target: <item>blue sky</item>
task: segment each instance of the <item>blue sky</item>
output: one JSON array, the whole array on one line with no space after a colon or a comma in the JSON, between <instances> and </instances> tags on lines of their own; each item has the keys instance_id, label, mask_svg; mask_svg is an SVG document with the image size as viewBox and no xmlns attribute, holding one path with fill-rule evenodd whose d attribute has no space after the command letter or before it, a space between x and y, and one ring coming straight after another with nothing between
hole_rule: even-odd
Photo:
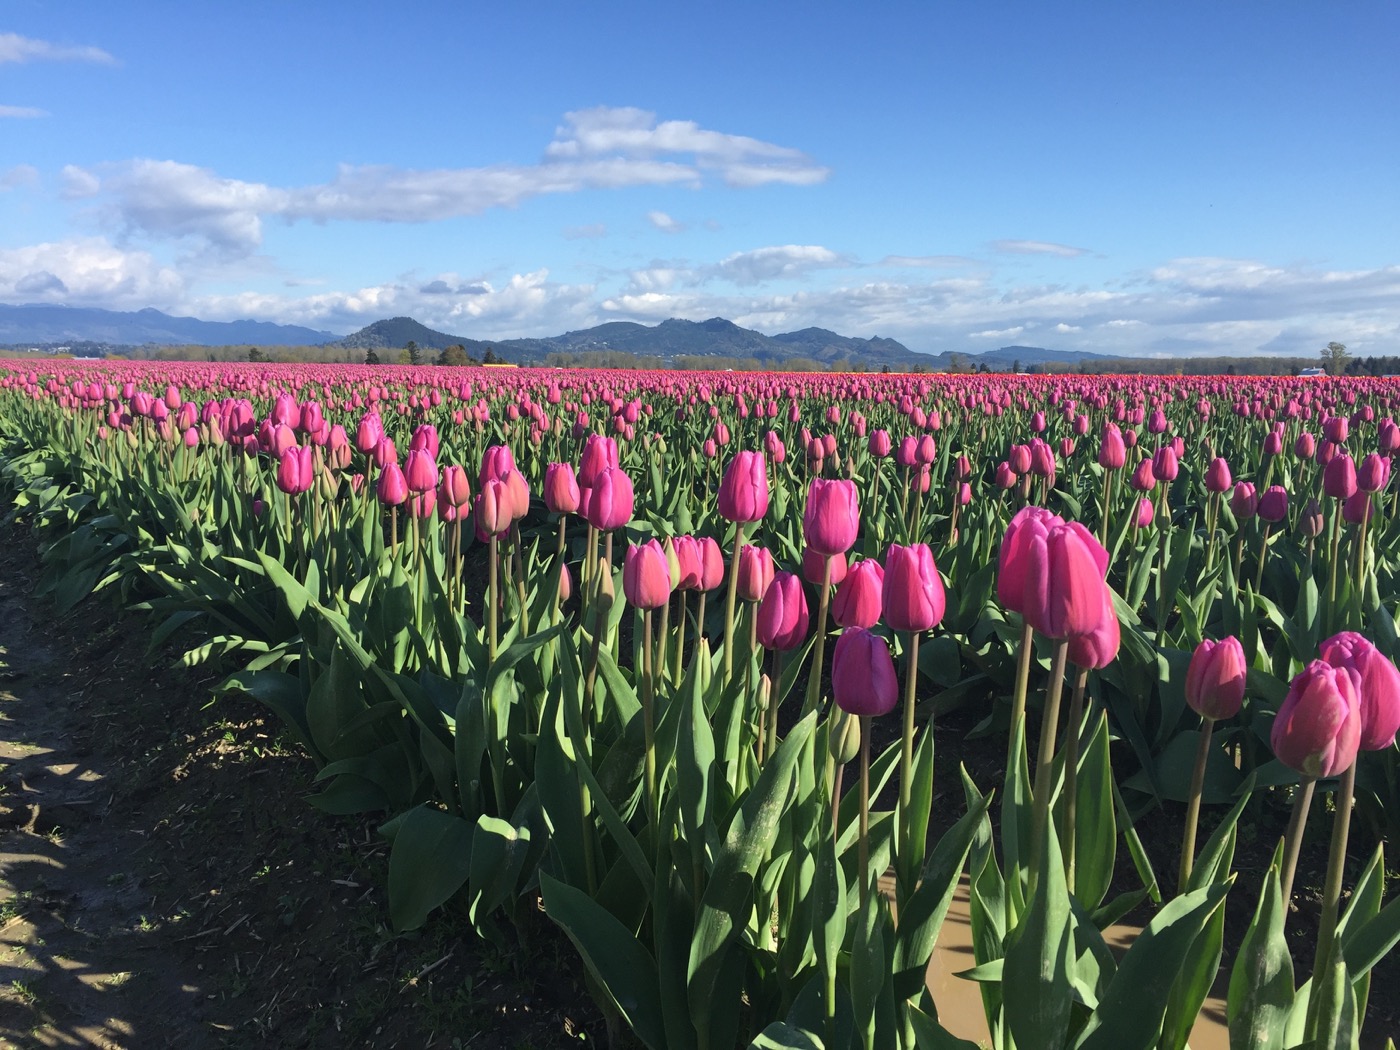
<instances>
[{"instance_id":1,"label":"blue sky","mask_svg":"<svg viewBox=\"0 0 1400 1050\"><path fill-rule=\"evenodd\" d=\"M50 302L303 324L341 334L386 316L410 315L437 329L475 338L550 335L607 321L723 317L770 334L816 325L849 335L896 337L915 350L975 352L1010 344L1162 356L1264 352L1311 354L1335 338L1359 353L1400 353L1400 38L1398 3L884 3L858 13L851 4L483 4L247 3L236 5L9 0L0 11L0 302Z\"/></svg>"}]
</instances>

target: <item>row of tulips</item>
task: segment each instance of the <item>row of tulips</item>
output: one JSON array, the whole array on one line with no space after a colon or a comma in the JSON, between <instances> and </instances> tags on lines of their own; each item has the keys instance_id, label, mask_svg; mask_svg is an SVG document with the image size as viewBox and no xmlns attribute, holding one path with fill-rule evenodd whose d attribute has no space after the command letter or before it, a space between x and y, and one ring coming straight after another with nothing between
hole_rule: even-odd
<instances>
[{"instance_id":1,"label":"row of tulips","mask_svg":"<svg viewBox=\"0 0 1400 1050\"><path fill-rule=\"evenodd\" d=\"M1218 964L1236 829L1248 788L1196 858L1194 827L1207 763L1229 754L1295 800L1293 821L1232 974L1231 1023L1241 1046L1344 1045L1358 1037L1370 970L1400 935L1396 908L1382 906L1385 866L1373 858L1339 917L1346 836L1334 830L1316 969L1327 981L1281 992L1282 902L1315 785L1338 776L1337 824L1348 814L1364 711L1392 711L1378 649L1324 629L1359 628L1394 654L1390 563L1396 530L1377 489L1341 549L1347 440L1360 442L1390 403L1384 389L1202 383L1187 387L874 379L759 377L722 390L735 415L720 422L714 382L596 375L429 381L397 393L355 370L317 374L231 373L222 385L168 385L18 374L0 380L6 480L20 509L51 530L51 584L65 601L103 584L156 580L163 634L202 618L223 630L191 653L248 661L229 681L269 703L321 763L323 809L386 811L393 917L410 927L453 898L488 937L535 892L582 952L606 1009L655 1046L805 1045L960 1045L940 1026L921 977L961 870L969 870L978 982L997 1046L1183 1046ZM929 848L934 737L928 707L984 698L1009 740L998 857L987 796L966 780L967 813ZM1161 889L1131 825L1129 800L1158 805L1189 707L1205 720L1183 790L1189 818L1177 888L1121 963L1103 951L1100 929ZM1285 543L1289 497L1311 493L1332 536L1315 569L1309 508L1294 519L1306 550ZM872 721L899 706L895 652L905 661L903 729L883 756L871 755ZM1144 887L1106 902L1121 839ZM1049 666L1034 767L1030 762L1033 669ZM785 456L802 423L831 429L801 463ZM1248 737L1270 723L1275 753L1298 774L1278 775ZM1290 454L1282 437L1312 420L1326 438L1305 456L1301 429ZM873 884L891 866L899 923ZM1395 749L1373 713L1366 736L1384 757ZM1113 479L1137 455L1132 494L1115 496ZM1191 465L1183 432L1218 454ZM843 765L860 755L860 786L844 791ZM778 715L804 674L808 685L798 711ZM886 783L899 798L892 813L871 808ZM1395 452L1381 417L1374 456ZM974 464L1005 439L1006 461ZM411 536L399 543L399 509L408 506ZM569 543L567 521L577 514L588 530ZM309 384L344 422L329 423ZM1098 457L1080 449L1098 426ZM841 632L826 666L831 620Z\"/></svg>"}]
</instances>

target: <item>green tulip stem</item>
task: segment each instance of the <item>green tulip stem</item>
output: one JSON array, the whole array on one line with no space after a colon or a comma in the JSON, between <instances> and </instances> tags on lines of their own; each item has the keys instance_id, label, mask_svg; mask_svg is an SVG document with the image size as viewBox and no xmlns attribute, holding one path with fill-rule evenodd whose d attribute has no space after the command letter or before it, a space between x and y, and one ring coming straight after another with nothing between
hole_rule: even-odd
<instances>
[{"instance_id":1,"label":"green tulip stem","mask_svg":"<svg viewBox=\"0 0 1400 1050\"><path fill-rule=\"evenodd\" d=\"M687 595L685 591L679 591L679 614L677 622L677 630L678 634L675 644L671 669L671 678L673 685L680 686L683 674L684 653L687 625Z\"/></svg>"},{"instance_id":2,"label":"green tulip stem","mask_svg":"<svg viewBox=\"0 0 1400 1050\"><path fill-rule=\"evenodd\" d=\"M1006 775L1008 782L1017 767L1016 763L1019 757L1015 749L1015 727L1025 714L1030 665L1034 653L1033 630L1029 623L1023 621L1021 634L1010 725L1006 766ZM1022 750L1025 746L1024 734L1021 741Z\"/></svg>"},{"instance_id":3,"label":"green tulip stem","mask_svg":"<svg viewBox=\"0 0 1400 1050\"><path fill-rule=\"evenodd\" d=\"M567 515L561 515L559 523L556 553L556 562L560 569L562 578L562 573L568 570L565 562L566 554L566 527ZM562 603L562 598L557 589L553 601L553 616L551 620L551 625L559 623Z\"/></svg>"},{"instance_id":4,"label":"green tulip stem","mask_svg":"<svg viewBox=\"0 0 1400 1050\"><path fill-rule=\"evenodd\" d=\"M900 522L905 543L910 542L909 531L908 508L910 485L910 467L904 467L904 485L901 493L900 510Z\"/></svg>"},{"instance_id":5,"label":"green tulip stem","mask_svg":"<svg viewBox=\"0 0 1400 1050\"><path fill-rule=\"evenodd\" d=\"M1285 835L1285 844L1281 874L1281 884L1282 898L1286 907L1291 895L1291 890L1301 846L1302 836L1313 795L1315 790L1316 780L1308 777L1300 786L1294 800L1293 807Z\"/></svg>"},{"instance_id":6,"label":"green tulip stem","mask_svg":"<svg viewBox=\"0 0 1400 1050\"><path fill-rule=\"evenodd\" d=\"M1077 810L1077 781L1080 735L1088 673L1088 668L1079 668L1076 673L1067 721L1064 757L1065 796L1062 854L1065 858L1067 882L1070 893L1075 891L1075 853Z\"/></svg>"},{"instance_id":7,"label":"green tulip stem","mask_svg":"<svg viewBox=\"0 0 1400 1050\"><path fill-rule=\"evenodd\" d=\"M488 661L493 663L496 657L498 645L499 555L497 536L492 533L489 543L488 584Z\"/></svg>"},{"instance_id":8,"label":"green tulip stem","mask_svg":"<svg viewBox=\"0 0 1400 1050\"><path fill-rule=\"evenodd\" d=\"M869 781L871 724L871 716L862 715L860 719L861 736L860 755L861 766L859 805L858 870L861 908L863 915L868 905L870 890L869 861L869 812L870 792Z\"/></svg>"},{"instance_id":9,"label":"green tulip stem","mask_svg":"<svg viewBox=\"0 0 1400 1050\"><path fill-rule=\"evenodd\" d=\"M916 695L920 633L910 631L908 646L906 650L906 670L904 704L904 719L900 768L900 777L896 856L902 860L910 855L912 830L911 800L912 796L912 767L914 751ZM901 886L901 894L914 888Z\"/></svg>"},{"instance_id":10,"label":"green tulip stem","mask_svg":"<svg viewBox=\"0 0 1400 1050\"><path fill-rule=\"evenodd\" d=\"M734 616L740 558L744 543L744 533L745 523L736 523L733 558L731 562L726 600L726 607L724 641L724 681L727 685L733 674L733 646Z\"/></svg>"},{"instance_id":11,"label":"green tulip stem","mask_svg":"<svg viewBox=\"0 0 1400 1050\"><path fill-rule=\"evenodd\" d=\"M879 538L883 540L883 515L878 515L880 489L881 485L881 461L872 457L872 482L870 500L870 519L872 523L879 522L876 526Z\"/></svg>"},{"instance_id":12,"label":"green tulip stem","mask_svg":"<svg viewBox=\"0 0 1400 1050\"><path fill-rule=\"evenodd\" d=\"M832 556L828 555L823 557L823 571L818 603L817 630L812 662L810 669L803 714L819 709L822 696L822 680L830 597Z\"/></svg>"},{"instance_id":13,"label":"green tulip stem","mask_svg":"<svg viewBox=\"0 0 1400 1050\"><path fill-rule=\"evenodd\" d=\"M643 669L641 697L644 717L645 771L645 784L648 822L650 826L654 848L659 852L661 848L657 786L656 757L655 753L654 672L652 614L651 609L644 609L643 614L643 640L642 651Z\"/></svg>"},{"instance_id":14,"label":"green tulip stem","mask_svg":"<svg viewBox=\"0 0 1400 1050\"><path fill-rule=\"evenodd\" d=\"M1254 583L1254 593L1259 593L1268 549L1268 543L1271 527L1271 522L1265 522L1263 528L1260 544L1258 563Z\"/></svg>"},{"instance_id":15,"label":"green tulip stem","mask_svg":"<svg viewBox=\"0 0 1400 1050\"><path fill-rule=\"evenodd\" d=\"M598 530L590 523L587 529L587 536L581 583L582 587L583 608L585 612L590 608L594 597L594 592L597 563Z\"/></svg>"},{"instance_id":16,"label":"green tulip stem","mask_svg":"<svg viewBox=\"0 0 1400 1050\"><path fill-rule=\"evenodd\" d=\"M840 806L844 775L844 764L833 759L830 764L834 766L831 781L831 828L834 841L839 841L840 829Z\"/></svg>"},{"instance_id":17,"label":"green tulip stem","mask_svg":"<svg viewBox=\"0 0 1400 1050\"><path fill-rule=\"evenodd\" d=\"M1207 531L1206 572L1209 573L1214 566L1215 551L1217 538L1217 528L1221 498L1220 493L1212 493L1207 510Z\"/></svg>"},{"instance_id":18,"label":"green tulip stem","mask_svg":"<svg viewBox=\"0 0 1400 1050\"><path fill-rule=\"evenodd\" d=\"M1367 554L1366 545L1369 519L1371 515L1372 508L1371 497L1368 495L1362 519L1357 528L1354 586L1359 590L1362 586Z\"/></svg>"},{"instance_id":19,"label":"green tulip stem","mask_svg":"<svg viewBox=\"0 0 1400 1050\"><path fill-rule=\"evenodd\" d=\"M654 690L660 684L665 682L670 673L670 650L669 646L670 624L670 598L661 607L654 657L656 672L653 684Z\"/></svg>"},{"instance_id":20,"label":"green tulip stem","mask_svg":"<svg viewBox=\"0 0 1400 1050\"><path fill-rule=\"evenodd\" d=\"M765 748L765 755L770 756L776 751L778 735L778 717L777 713L778 691L781 686L783 670L786 654L783 650L778 650L773 653L772 672L767 699L767 742Z\"/></svg>"},{"instance_id":21,"label":"green tulip stem","mask_svg":"<svg viewBox=\"0 0 1400 1050\"><path fill-rule=\"evenodd\" d=\"M1336 605L1337 566L1340 543L1340 529L1341 505L1338 501L1332 512L1329 539L1329 575L1327 623L1329 631L1335 630L1337 622Z\"/></svg>"},{"instance_id":22,"label":"green tulip stem","mask_svg":"<svg viewBox=\"0 0 1400 1050\"><path fill-rule=\"evenodd\" d=\"M1199 735L1199 742L1188 795L1177 886L1178 895L1186 892L1193 867L1200 804L1214 723L1214 718L1203 717Z\"/></svg>"},{"instance_id":23,"label":"green tulip stem","mask_svg":"<svg viewBox=\"0 0 1400 1050\"><path fill-rule=\"evenodd\" d=\"M1356 762L1354 761L1340 779L1335 797L1334 816L1327 873L1325 878L1314 967L1314 989L1320 989L1333 965L1333 955L1337 949L1337 926L1351 814L1355 790ZM1308 1013L1306 1038L1316 1038L1319 1018L1318 1010L1324 998L1321 994L1313 996Z\"/></svg>"},{"instance_id":24,"label":"green tulip stem","mask_svg":"<svg viewBox=\"0 0 1400 1050\"><path fill-rule=\"evenodd\" d=\"M1100 545L1107 548L1109 527L1111 487L1114 474L1113 470L1105 469L1103 502L1100 526Z\"/></svg>"},{"instance_id":25,"label":"green tulip stem","mask_svg":"<svg viewBox=\"0 0 1400 1050\"><path fill-rule=\"evenodd\" d=\"M1043 717L1034 779L1031 854L1029 867L1031 882L1031 891L1027 898L1033 896L1040 857L1045 848L1044 842L1047 830L1057 726L1068 652L1068 640L1056 640L1055 643Z\"/></svg>"}]
</instances>

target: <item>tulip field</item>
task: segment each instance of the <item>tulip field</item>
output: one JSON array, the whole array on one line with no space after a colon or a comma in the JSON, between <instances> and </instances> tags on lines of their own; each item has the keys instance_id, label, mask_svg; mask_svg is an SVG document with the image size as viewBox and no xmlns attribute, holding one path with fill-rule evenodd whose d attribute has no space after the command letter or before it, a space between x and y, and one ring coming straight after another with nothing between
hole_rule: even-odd
<instances>
[{"instance_id":1,"label":"tulip field","mask_svg":"<svg viewBox=\"0 0 1400 1050\"><path fill-rule=\"evenodd\" d=\"M1400 384L1378 379L711 373L0 361L0 491L43 549L42 591L62 611L100 591L147 615L151 638L224 675L217 694L246 693L267 707L319 769L307 801L328 815L372 815L388 843L388 916L397 931L445 921L507 946L541 910L572 942L614 1044L678 1050L976 1047L943 1026L926 974L956 891L964 885L974 953L961 977L981 1005L995 1050L1182 1050L1209 994L1223 998L1232 1050L1381 1046L1398 1033L1367 1021L1374 975L1400 939L1400 911L1384 853L1400 834L1400 491L1390 474L1400 446ZM993 755L996 776L941 765L970 741ZM1110 950L1103 931L1127 917L1143 928L1126 950Z\"/></svg>"}]
</instances>

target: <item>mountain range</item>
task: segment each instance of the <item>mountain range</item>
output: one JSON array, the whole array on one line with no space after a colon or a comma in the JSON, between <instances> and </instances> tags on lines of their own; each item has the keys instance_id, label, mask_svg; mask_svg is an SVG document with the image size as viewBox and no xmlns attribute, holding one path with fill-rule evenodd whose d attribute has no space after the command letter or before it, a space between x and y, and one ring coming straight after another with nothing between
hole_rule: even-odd
<instances>
[{"instance_id":1,"label":"mountain range","mask_svg":"<svg viewBox=\"0 0 1400 1050\"><path fill-rule=\"evenodd\" d=\"M873 369L948 368L956 359L1004 370L1018 363L1022 367L1051 363L1075 363L1105 356L1022 346L1005 347L977 354L946 352L934 355L917 352L893 339L847 337L815 326L771 337L719 317L699 322L672 318L653 326L619 320L549 338L482 340L436 331L407 316L381 320L345 337L304 327L247 320L215 323L189 317L174 317L154 309L126 312L62 306L0 304L0 346L49 346L86 343L113 349L151 345L256 346L330 346L360 351L398 351L411 341L425 349L441 350L458 343L477 360L490 348L499 359L515 363L540 363L550 354L613 351L639 356L655 356L669 362L680 356L754 359L764 367L776 369L798 357L827 365L840 361Z\"/></svg>"},{"instance_id":2,"label":"mountain range","mask_svg":"<svg viewBox=\"0 0 1400 1050\"><path fill-rule=\"evenodd\" d=\"M316 345L336 339L333 333L295 326L256 321L211 322L189 317L175 317L151 308L133 312L39 304L17 305L0 304L0 345L48 345L84 342L117 346L168 345L199 345L214 346L244 344L271 346Z\"/></svg>"}]
</instances>

